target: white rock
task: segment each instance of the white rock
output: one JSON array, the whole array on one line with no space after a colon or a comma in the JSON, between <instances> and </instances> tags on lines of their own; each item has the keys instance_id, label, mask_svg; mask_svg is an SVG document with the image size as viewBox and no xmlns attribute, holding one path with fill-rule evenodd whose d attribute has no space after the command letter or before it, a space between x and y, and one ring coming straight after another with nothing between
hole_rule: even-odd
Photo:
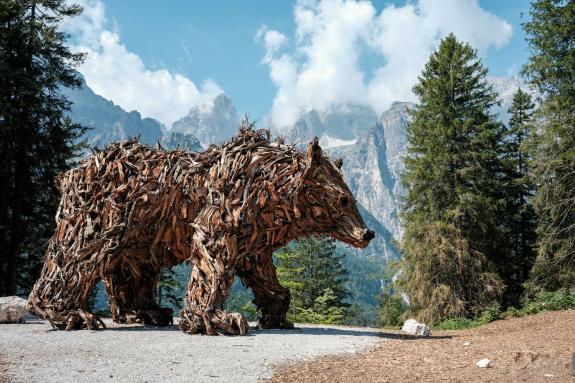
<instances>
[{"instance_id":1,"label":"white rock","mask_svg":"<svg viewBox=\"0 0 575 383\"><path fill-rule=\"evenodd\" d=\"M0 323L22 323L25 321L24 316L28 313L27 304L26 300L16 296L10 296L6 297L0 297Z\"/></svg>"},{"instance_id":2,"label":"white rock","mask_svg":"<svg viewBox=\"0 0 575 383\"><path fill-rule=\"evenodd\" d=\"M471 344L472 343L468 341L464 343L463 346L466 347L470 346Z\"/></svg>"},{"instance_id":3,"label":"white rock","mask_svg":"<svg viewBox=\"0 0 575 383\"><path fill-rule=\"evenodd\" d=\"M479 360L476 364L477 367L482 368L487 368L491 366L491 362L488 358L484 358L484 359Z\"/></svg>"},{"instance_id":4,"label":"white rock","mask_svg":"<svg viewBox=\"0 0 575 383\"><path fill-rule=\"evenodd\" d=\"M402 331L403 331L410 334L420 336L429 336L430 331L428 326L427 325L422 323L418 323L415 319L409 319L404 322L404 323L402 327Z\"/></svg>"}]
</instances>

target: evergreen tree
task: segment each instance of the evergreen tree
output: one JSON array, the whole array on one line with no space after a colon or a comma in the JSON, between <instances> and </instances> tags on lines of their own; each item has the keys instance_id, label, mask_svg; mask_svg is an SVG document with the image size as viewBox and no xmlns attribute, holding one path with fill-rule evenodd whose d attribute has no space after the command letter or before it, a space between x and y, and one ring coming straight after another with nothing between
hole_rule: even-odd
<instances>
[{"instance_id":1,"label":"evergreen tree","mask_svg":"<svg viewBox=\"0 0 575 383\"><path fill-rule=\"evenodd\" d=\"M275 254L278 277L281 284L290 289L292 298L290 308L288 312L288 318L296 322L342 323L347 305L344 301L348 294L345 288L346 276L346 271L342 263L344 255L336 253L335 241L328 237L309 237L296 241L291 245L280 250Z\"/></svg>"},{"instance_id":2,"label":"evergreen tree","mask_svg":"<svg viewBox=\"0 0 575 383\"><path fill-rule=\"evenodd\" d=\"M58 90L63 86L76 86L80 83L72 67L80 63L84 55L72 53L65 45L67 36L58 30L59 23L65 18L77 15L82 11L79 6L70 5L64 0L5 0L0 2L0 247L0 296L18 293L24 294L37 276L45 245L54 228L54 215L58 199L54 179L55 174L70 167L78 149L77 139L83 132L81 128L64 118L64 113L70 105Z\"/></svg>"},{"instance_id":3,"label":"evergreen tree","mask_svg":"<svg viewBox=\"0 0 575 383\"><path fill-rule=\"evenodd\" d=\"M530 13L531 19L524 26L532 56L524 68L524 73L540 94L542 99L538 111L538 133L532 142L533 156L532 166L537 188L537 195L534 203L538 216L537 241L537 256L530 280L529 286L532 293L542 289L551 290L575 286L575 67L575 2L563 0L537 0L532 2Z\"/></svg>"},{"instance_id":4,"label":"evergreen tree","mask_svg":"<svg viewBox=\"0 0 575 383\"><path fill-rule=\"evenodd\" d=\"M412 308L421 319L432 323L448 317L474 315L501 297L504 286L492 264L503 265L506 257L501 252L501 246L504 241L501 225L504 202L501 184L502 165L499 157L503 131L501 124L495 122L489 111L497 102L495 93L486 80L487 71L472 47L459 41L451 34L442 40L439 47L431 56L413 90L420 100L412 113L412 120L407 129L409 144L402 180L406 193L401 215L405 230L401 246L403 252L401 287L409 293Z\"/></svg>"},{"instance_id":5,"label":"evergreen tree","mask_svg":"<svg viewBox=\"0 0 575 383\"><path fill-rule=\"evenodd\" d=\"M161 271L157 289L157 301L158 305L162 306L162 304L175 310L180 310L183 305L183 301L182 297L179 293L182 287L180 282L177 277L176 272L172 269L163 267Z\"/></svg>"},{"instance_id":6,"label":"evergreen tree","mask_svg":"<svg viewBox=\"0 0 575 383\"><path fill-rule=\"evenodd\" d=\"M514 95L512 104L508 111L510 115L509 126L505 133L504 140L504 151L502 157L506 168L504 189L507 197L507 206L506 219L504 226L508 240L508 261L506 266L499 271L507 286L504 303L505 306L518 306L523 292L523 285L526 281L534 261L534 254L536 219L531 201L534 191L529 164L531 159L526 143L534 134L533 117L535 106L529 93L519 89Z\"/></svg>"}]
</instances>

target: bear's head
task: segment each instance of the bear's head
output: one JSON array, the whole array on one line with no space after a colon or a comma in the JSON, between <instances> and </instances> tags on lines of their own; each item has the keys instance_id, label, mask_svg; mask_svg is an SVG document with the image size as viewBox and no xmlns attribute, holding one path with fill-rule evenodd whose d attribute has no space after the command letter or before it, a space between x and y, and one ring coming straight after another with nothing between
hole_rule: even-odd
<instances>
[{"instance_id":1,"label":"bear's head","mask_svg":"<svg viewBox=\"0 0 575 383\"><path fill-rule=\"evenodd\" d=\"M367 228L357 208L355 199L344 180L341 169L342 161L338 160L334 162L326 157L319 145L319 141L316 137L308 146L307 150L306 167L303 173L297 199L296 207L300 212L299 224L309 233L320 234L326 234L338 240L359 248L365 248L374 237L375 233Z\"/></svg>"}]
</instances>

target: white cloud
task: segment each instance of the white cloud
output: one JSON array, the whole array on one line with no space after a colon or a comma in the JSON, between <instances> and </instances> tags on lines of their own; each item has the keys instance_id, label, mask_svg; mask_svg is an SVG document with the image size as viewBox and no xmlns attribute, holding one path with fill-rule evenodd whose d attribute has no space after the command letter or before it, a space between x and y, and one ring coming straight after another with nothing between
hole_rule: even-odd
<instances>
[{"instance_id":1,"label":"white cloud","mask_svg":"<svg viewBox=\"0 0 575 383\"><path fill-rule=\"evenodd\" d=\"M414 101L411 89L430 54L437 46L441 38L452 32L461 40L470 42L481 54L491 47L501 47L509 41L512 31L511 26L504 20L482 9L476 0L419 0L400 7L389 5L378 13L370 1L338 0L301 0L296 3L294 17L296 28L294 49L288 53L280 51L287 43L287 38L279 32L262 27L256 36L267 50L262 62L269 66L271 79L277 88L271 114L272 123L277 127L291 126L300 114L312 109L321 110L344 104L370 105L379 113L386 109L394 100ZM372 73L366 73L362 66L366 53L381 57L382 64Z\"/></svg>"},{"instance_id":2,"label":"white cloud","mask_svg":"<svg viewBox=\"0 0 575 383\"><path fill-rule=\"evenodd\" d=\"M262 60L263 63L268 63L272 60L273 56L287 41L287 37L283 34L277 31L268 29L264 24L256 33L255 38L256 42L263 42L266 49L266 54Z\"/></svg>"},{"instance_id":3,"label":"white cloud","mask_svg":"<svg viewBox=\"0 0 575 383\"><path fill-rule=\"evenodd\" d=\"M74 0L85 8L81 16L71 19L64 25L63 30L71 34L72 49L87 52L87 59L78 69L86 79L88 85L98 94L112 100L126 110L137 110L147 117L154 117L169 127L173 121L185 115L191 107L198 106L210 109L214 98L223 91L214 81L207 79L200 88L184 75L164 69L149 69L137 54L129 51L121 42L119 32L108 29L104 4L99 0Z\"/></svg>"}]
</instances>

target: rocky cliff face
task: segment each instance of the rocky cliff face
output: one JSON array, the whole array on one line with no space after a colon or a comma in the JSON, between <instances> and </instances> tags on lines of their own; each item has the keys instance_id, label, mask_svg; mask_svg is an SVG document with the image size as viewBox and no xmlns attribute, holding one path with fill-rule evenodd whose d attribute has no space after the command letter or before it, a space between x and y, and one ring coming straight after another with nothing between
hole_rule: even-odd
<instances>
[{"instance_id":1,"label":"rocky cliff face","mask_svg":"<svg viewBox=\"0 0 575 383\"><path fill-rule=\"evenodd\" d=\"M355 143L358 138L376 124L378 120L376 113L370 107L349 105L331 109L321 112L311 111L301 116L295 124L292 131L288 134L294 135L296 142L306 143L315 137L319 137L323 148L327 148L351 144Z\"/></svg>"},{"instance_id":2,"label":"rocky cliff face","mask_svg":"<svg viewBox=\"0 0 575 383\"><path fill-rule=\"evenodd\" d=\"M399 176L402 169L401 157L405 154L406 142L405 130L408 119L408 110L411 103L394 103L390 109L382 114L376 123L359 136L356 143L332 148L326 151L331 158L340 158L344 159L343 171L347 182L363 210L362 214L367 223L375 229L378 235L375 240L364 253L378 255L388 259L397 257L398 253L391 242L393 238L398 239L402 236L398 216L398 206L401 189L399 185Z\"/></svg>"},{"instance_id":3,"label":"rocky cliff face","mask_svg":"<svg viewBox=\"0 0 575 383\"><path fill-rule=\"evenodd\" d=\"M236 109L229 97L224 94L219 94L213 101L213 105L208 105L200 107L195 107L190 110L187 115L172 124L172 132L191 134L199 139L202 145L206 146L213 143L216 144L222 143L238 132L239 120Z\"/></svg>"},{"instance_id":4,"label":"rocky cliff face","mask_svg":"<svg viewBox=\"0 0 575 383\"><path fill-rule=\"evenodd\" d=\"M201 144L199 140L194 135L175 132L166 132L163 137L161 143L164 148L168 150L175 150L177 149L192 152L198 152L204 149Z\"/></svg>"},{"instance_id":5,"label":"rocky cliff face","mask_svg":"<svg viewBox=\"0 0 575 383\"><path fill-rule=\"evenodd\" d=\"M89 128L85 135L89 145L102 148L111 142L139 136L141 142L153 145L163 137L162 125L156 120L149 118L142 118L138 111L127 112L112 102L94 93L82 79L82 86L74 89L64 88L62 91L72 103L71 111L67 114L73 121Z\"/></svg>"}]
</instances>

